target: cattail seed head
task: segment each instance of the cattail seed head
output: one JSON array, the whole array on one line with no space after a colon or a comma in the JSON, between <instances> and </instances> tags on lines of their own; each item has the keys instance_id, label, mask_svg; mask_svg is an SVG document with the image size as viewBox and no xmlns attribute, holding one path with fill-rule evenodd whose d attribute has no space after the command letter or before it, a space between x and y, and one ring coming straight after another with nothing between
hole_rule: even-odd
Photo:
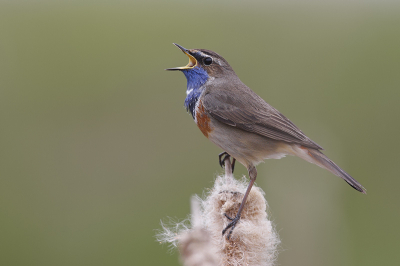
<instances>
[{"instance_id":1,"label":"cattail seed head","mask_svg":"<svg viewBox=\"0 0 400 266\"><path fill-rule=\"evenodd\" d=\"M183 223L175 224L172 229L163 225L163 230L158 236L159 241L166 242L179 247L182 262L186 266L212 266L216 265L225 266L229 265L240 266L269 266L274 265L280 240L267 214L267 203L264 197L264 193L258 186L253 186L242 211L241 218L237 224L229 240L225 237L221 233L230 221L225 215L234 218L237 213L247 187L245 178L239 181L234 179L230 171L226 169L225 175L217 177L214 186L204 200L196 196L192 200L192 211L191 228Z\"/></svg>"}]
</instances>

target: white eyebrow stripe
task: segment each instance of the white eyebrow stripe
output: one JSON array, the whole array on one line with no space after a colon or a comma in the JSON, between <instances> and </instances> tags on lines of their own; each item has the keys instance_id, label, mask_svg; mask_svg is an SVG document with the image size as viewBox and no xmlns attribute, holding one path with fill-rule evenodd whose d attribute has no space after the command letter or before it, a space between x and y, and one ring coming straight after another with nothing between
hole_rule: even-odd
<instances>
[{"instance_id":1,"label":"white eyebrow stripe","mask_svg":"<svg viewBox=\"0 0 400 266\"><path fill-rule=\"evenodd\" d=\"M203 57L211 57L211 56L200 51L197 52Z\"/></svg>"}]
</instances>

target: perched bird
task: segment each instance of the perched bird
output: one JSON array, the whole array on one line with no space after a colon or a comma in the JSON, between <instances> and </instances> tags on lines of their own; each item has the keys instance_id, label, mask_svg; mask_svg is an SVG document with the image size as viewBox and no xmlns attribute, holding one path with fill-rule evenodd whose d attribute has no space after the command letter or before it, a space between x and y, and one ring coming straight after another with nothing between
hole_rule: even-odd
<instances>
[{"instance_id":1,"label":"perched bird","mask_svg":"<svg viewBox=\"0 0 400 266\"><path fill-rule=\"evenodd\" d=\"M189 62L186 66L166 69L181 71L187 77L187 96L184 103L186 108L203 134L215 144L225 151L219 157L221 166L225 158L221 159L223 155L233 157L233 167L235 159L247 168L250 180L249 184L236 217L232 218L225 215L231 221L222 232L223 236L230 227L228 239L240 218L241 212L250 191L257 176L256 165L266 159L279 159L287 155L295 155L307 161L326 169L344 180L355 189L365 194L365 188L320 151L324 149L309 138L287 118L267 103L241 81L226 60L221 56L213 51L202 49L187 49L174 43L179 49L189 57Z\"/></svg>"}]
</instances>

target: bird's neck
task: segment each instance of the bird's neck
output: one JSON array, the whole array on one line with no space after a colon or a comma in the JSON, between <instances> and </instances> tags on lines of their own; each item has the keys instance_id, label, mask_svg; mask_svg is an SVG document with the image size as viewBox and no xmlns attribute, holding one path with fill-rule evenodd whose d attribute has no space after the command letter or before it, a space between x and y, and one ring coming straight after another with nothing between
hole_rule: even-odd
<instances>
[{"instance_id":1,"label":"bird's neck","mask_svg":"<svg viewBox=\"0 0 400 266\"><path fill-rule=\"evenodd\" d=\"M193 118L195 117L195 107L203 89L202 90L202 86L205 84L209 77L207 73L203 68L199 67L195 67L195 68L188 70L184 70L183 72L187 79L187 96L184 104L187 110L187 111L191 113Z\"/></svg>"}]
</instances>

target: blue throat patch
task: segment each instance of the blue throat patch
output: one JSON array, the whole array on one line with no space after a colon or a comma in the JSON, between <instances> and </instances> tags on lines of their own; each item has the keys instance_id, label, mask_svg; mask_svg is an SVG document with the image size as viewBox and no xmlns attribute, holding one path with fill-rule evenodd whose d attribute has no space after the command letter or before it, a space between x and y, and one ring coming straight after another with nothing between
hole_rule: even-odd
<instances>
[{"instance_id":1,"label":"blue throat patch","mask_svg":"<svg viewBox=\"0 0 400 266\"><path fill-rule=\"evenodd\" d=\"M200 67L195 67L195 68L181 71L183 72L187 79L187 96L185 100L184 105L186 107L187 111L191 113L194 120L195 116L195 107L198 100L201 94L202 90L200 90L201 86L203 86L208 79L209 77L207 73L207 71Z\"/></svg>"}]
</instances>

